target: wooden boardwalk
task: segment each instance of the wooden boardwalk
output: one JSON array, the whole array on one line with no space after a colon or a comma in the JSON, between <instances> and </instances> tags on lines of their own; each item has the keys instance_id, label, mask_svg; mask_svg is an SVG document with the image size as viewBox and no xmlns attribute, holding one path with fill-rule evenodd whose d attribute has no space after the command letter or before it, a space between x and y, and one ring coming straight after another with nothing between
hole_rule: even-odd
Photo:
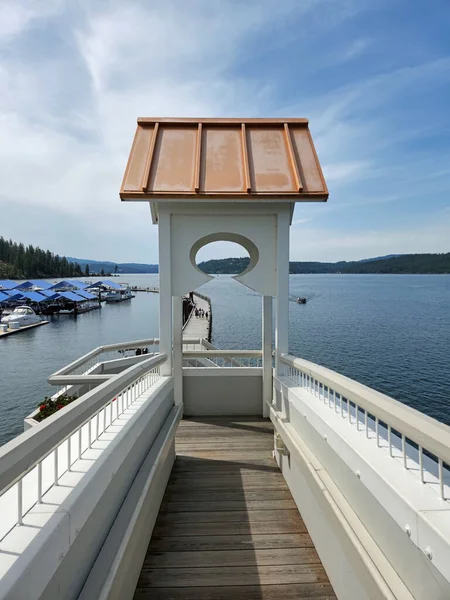
<instances>
[{"instance_id":1,"label":"wooden boardwalk","mask_svg":"<svg viewBox=\"0 0 450 600\"><path fill-rule=\"evenodd\" d=\"M167 488L133 600L251 600L336 599L326 574L288 488L272 456L273 432L270 421L254 418L192 418L181 421L176 438L177 458Z\"/></svg>"},{"instance_id":2,"label":"wooden boardwalk","mask_svg":"<svg viewBox=\"0 0 450 600\"><path fill-rule=\"evenodd\" d=\"M208 313L208 318L202 318L192 315L186 325L183 331L183 337L188 338L200 338L209 341L210 337L211 317L211 308L208 301L194 293L194 301L197 308L202 309Z\"/></svg>"}]
</instances>

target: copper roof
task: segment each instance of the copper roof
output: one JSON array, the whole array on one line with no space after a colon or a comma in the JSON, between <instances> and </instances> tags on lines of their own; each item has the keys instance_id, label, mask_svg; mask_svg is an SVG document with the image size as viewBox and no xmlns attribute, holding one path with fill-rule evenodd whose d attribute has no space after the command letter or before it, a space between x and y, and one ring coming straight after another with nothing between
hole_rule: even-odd
<instances>
[{"instance_id":1,"label":"copper roof","mask_svg":"<svg viewBox=\"0 0 450 600\"><path fill-rule=\"evenodd\" d=\"M219 119L139 118L136 132L120 192L121 200L201 198L265 198L295 201L327 201L328 192L306 119Z\"/></svg>"}]
</instances>

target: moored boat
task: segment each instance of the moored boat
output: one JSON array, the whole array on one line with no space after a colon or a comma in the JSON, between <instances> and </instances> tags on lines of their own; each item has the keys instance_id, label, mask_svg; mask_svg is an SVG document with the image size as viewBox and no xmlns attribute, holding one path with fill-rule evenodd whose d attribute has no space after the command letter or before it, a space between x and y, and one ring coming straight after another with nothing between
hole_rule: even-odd
<instances>
[{"instance_id":1,"label":"moored boat","mask_svg":"<svg viewBox=\"0 0 450 600\"><path fill-rule=\"evenodd\" d=\"M109 291L105 296L106 303L111 303L120 302L131 299L135 297L129 287L123 288Z\"/></svg>"},{"instance_id":2,"label":"moored boat","mask_svg":"<svg viewBox=\"0 0 450 600\"><path fill-rule=\"evenodd\" d=\"M31 307L27 306L19 306L9 315L2 318L1 323L5 324L10 325L14 323L18 323L19 327L23 327L35 324L41 322L42 320L35 312Z\"/></svg>"}]
</instances>

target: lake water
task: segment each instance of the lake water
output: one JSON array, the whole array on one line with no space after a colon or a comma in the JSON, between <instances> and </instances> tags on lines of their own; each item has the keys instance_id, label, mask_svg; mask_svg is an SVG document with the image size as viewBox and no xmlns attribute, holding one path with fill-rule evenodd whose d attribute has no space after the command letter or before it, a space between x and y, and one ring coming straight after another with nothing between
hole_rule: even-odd
<instances>
[{"instance_id":1,"label":"lake water","mask_svg":"<svg viewBox=\"0 0 450 600\"><path fill-rule=\"evenodd\" d=\"M292 275L290 279L289 329L291 353L328 367L385 393L450 425L450 276L418 275ZM0 445L23 431L23 420L52 389L46 382L47 376L98 345L158 336L158 294L138 293L131 302L103 305L102 309L74 317L61 315L52 317L49 325L0 340ZM200 289L211 297L213 317L213 343L222 349L261 349L261 297L226 276L219 276ZM158 286L158 275L128 275L115 281L126 281L132 285ZM304 306L295 303L296 296L306 296L309 300Z\"/></svg>"}]
</instances>

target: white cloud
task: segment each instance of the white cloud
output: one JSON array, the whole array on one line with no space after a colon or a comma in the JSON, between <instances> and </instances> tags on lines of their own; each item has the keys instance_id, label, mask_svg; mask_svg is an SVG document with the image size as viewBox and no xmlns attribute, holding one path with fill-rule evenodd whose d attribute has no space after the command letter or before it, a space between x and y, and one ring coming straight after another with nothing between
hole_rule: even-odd
<instances>
[{"instance_id":1,"label":"white cloud","mask_svg":"<svg viewBox=\"0 0 450 600\"><path fill-rule=\"evenodd\" d=\"M26 0L21 3L17 0L2 0L0 7L0 42L9 42L14 37L24 32L31 24L34 20L47 18L51 15L57 12L61 4L59 0L47 0L38 2L30 0Z\"/></svg>"},{"instance_id":2,"label":"white cloud","mask_svg":"<svg viewBox=\"0 0 450 600\"><path fill-rule=\"evenodd\" d=\"M196 1L167 0L163 3L117 0L105 3L52 0L14 2L5 0L0 4L0 52L5 49L0 65L0 125L2 132L0 147L0 233L43 246L51 239L55 251L101 259L157 261L156 228L151 225L147 205L119 203L118 192L138 116L257 116L283 113L310 117L313 134L331 191L340 201L325 208L331 211L360 201L358 186L364 181L367 203L380 201L378 183L390 172L390 190L381 197L399 197L411 176L411 167L422 175L416 185L445 191L447 157L443 151L433 170L441 174L439 186L430 177L433 156L429 158L430 169L423 169L423 156L397 167L388 156L391 145L424 135L425 127L436 127L431 122L393 128L383 108L394 98L410 92L417 86L441 81L450 64L445 58L336 87L325 87L325 94L309 94L309 81L302 82L303 102L284 102L277 87L295 80L291 72L295 60L286 44L295 42L299 58L314 61L308 52L311 38L320 38L362 9L360 1L348 0L339 7L331 0L298 0ZM346 49L347 60L363 54L372 41L361 33ZM295 19L308 22L306 42L297 32L281 35ZM276 50L284 57L275 76L267 76L265 70ZM30 212L41 211L42 219L39 225L26 219L27 206ZM43 40L44 25L54 34L47 49ZM13 204L22 208L24 217L19 229ZM265 33L266 44L254 43L260 33ZM295 220L296 227L306 223L305 218ZM52 230L53 221L58 223L58 233Z\"/></svg>"}]
</instances>

